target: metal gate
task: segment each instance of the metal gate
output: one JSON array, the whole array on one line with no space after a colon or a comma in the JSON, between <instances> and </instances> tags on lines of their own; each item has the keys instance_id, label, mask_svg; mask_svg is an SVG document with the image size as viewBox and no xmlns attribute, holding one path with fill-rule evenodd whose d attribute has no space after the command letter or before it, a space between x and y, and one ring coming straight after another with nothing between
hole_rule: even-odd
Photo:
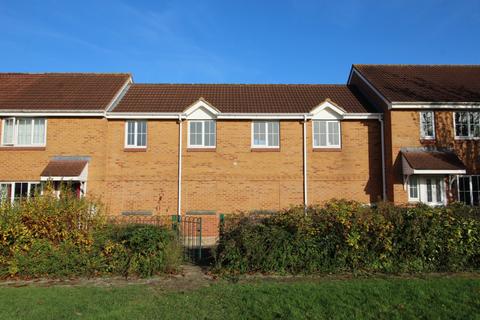
<instances>
[{"instance_id":1,"label":"metal gate","mask_svg":"<svg viewBox=\"0 0 480 320\"><path fill-rule=\"evenodd\" d=\"M185 260L192 262L198 262L202 260L202 217L180 216L174 215L176 216L172 216L172 229L178 232L179 240L184 249L184 256Z\"/></svg>"}]
</instances>

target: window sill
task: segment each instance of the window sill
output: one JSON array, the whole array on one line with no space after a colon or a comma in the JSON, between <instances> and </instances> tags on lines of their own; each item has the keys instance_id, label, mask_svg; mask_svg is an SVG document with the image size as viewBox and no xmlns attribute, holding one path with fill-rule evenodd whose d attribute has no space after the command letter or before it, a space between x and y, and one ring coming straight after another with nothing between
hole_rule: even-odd
<instances>
[{"instance_id":1,"label":"window sill","mask_svg":"<svg viewBox=\"0 0 480 320\"><path fill-rule=\"evenodd\" d=\"M455 141L476 141L480 140L480 137L454 137Z\"/></svg>"},{"instance_id":2,"label":"window sill","mask_svg":"<svg viewBox=\"0 0 480 320\"><path fill-rule=\"evenodd\" d=\"M147 148L124 148L124 152L146 152L147 150Z\"/></svg>"},{"instance_id":3,"label":"window sill","mask_svg":"<svg viewBox=\"0 0 480 320\"><path fill-rule=\"evenodd\" d=\"M216 148L187 148L187 152L216 152Z\"/></svg>"},{"instance_id":4,"label":"window sill","mask_svg":"<svg viewBox=\"0 0 480 320\"><path fill-rule=\"evenodd\" d=\"M425 144L434 144L436 143L436 139L432 138L433 139L421 138L420 141L420 143Z\"/></svg>"},{"instance_id":5,"label":"window sill","mask_svg":"<svg viewBox=\"0 0 480 320\"><path fill-rule=\"evenodd\" d=\"M2 151L42 151L46 150L46 147L44 146L36 147L38 146L31 146L33 147L25 146L1 146L0 149Z\"/></svg>"},{"instance_id":6,"label":"window sill","mask_svg":"<svg viewBox=\"0 0 480 320\"><path fill-rule=\"evenodd\" d=\"M313 148L313 152L341 152L342 150L342 148Z\"/></svg>"},{"instance_id":7,"label":"window sill","mask_svg":"<svg viewBox=\"0 0 480 320\"><path fill-rule=\"evenodd\" d=\"M251 148L251 152L280 152L280 148Z\"/></svg>"}]
</instances>

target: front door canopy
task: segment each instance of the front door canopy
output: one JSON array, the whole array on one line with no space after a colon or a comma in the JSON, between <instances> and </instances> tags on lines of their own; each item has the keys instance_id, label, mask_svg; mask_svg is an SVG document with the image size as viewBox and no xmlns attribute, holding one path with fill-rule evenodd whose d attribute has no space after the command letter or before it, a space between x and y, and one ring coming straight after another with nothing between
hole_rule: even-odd
<instances>
[{"instance_id":1,"label":"front door canopy","mask_svg":"<svg viewBox=\"0 0 480 320\"><path fill-rule=\"evenodd\" d=\"M465 166L455 153L448 151L436 151L414 150L402 150L402 160L403 176L409 176L415 174L428 174L433 175L438 174L442 175L453 174L465 174L467 170Z\"/></svg>"}]
</instances>

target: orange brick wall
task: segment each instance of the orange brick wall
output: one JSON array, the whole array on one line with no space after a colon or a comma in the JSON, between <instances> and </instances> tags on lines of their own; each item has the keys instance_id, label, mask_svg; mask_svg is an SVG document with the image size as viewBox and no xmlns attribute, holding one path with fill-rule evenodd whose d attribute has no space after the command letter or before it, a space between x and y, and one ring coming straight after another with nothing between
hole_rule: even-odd
<instances>
[{"instance_id":1,"label":"orange brick wall","mask_svg":"<svg viewBox=\"0 0 480 320\"><path fill-rule=\"evenodd\" d=\"M171 120L148 120L148 149L144 152L127 152L124 148L125 122L120 120L48 118L47 145L45 151L0 151L0 181L15 181L38 180L41 172L51 156L90 156L87 194L102 197L109 214L119 214L123 211L148 211L154 214L175 215L177 210L178 138L179 131L178 122ZM303 203L303 124L298 121L280 121L280 150L265 152L251 151L251 121L240 121L217 121L217 146L215 152L193 152L187 149L188 122L183 123L182 213L200 210L212 210L218 214L252 210L275 210ZM309 204L321 203L332 198L348 198L368 203L376 201L381 194L381 186L379 125L377 120L354 121L342 121L342 150L335 152L324 151L313 152L311 137L311 121L307 124Z\"/></svg>"},{"instance_id":2,"label":"orange brick wall","mask_svg":"<svg viewBox=\"0 0 480 320\"><path fill-rule=\"evenodd\" d=\"M420 140L420 128L419 111L403 110L390 111L391 123L391 133L392 137L391 142L392 147L389 155L390 159L389 166L387 166L387 176L393 188L393 201L396 203L406 203L408 200L407 192L403 189L402 166L400 152L401 148L408 147L412 147L433 146L449 148L453 149L468 168L467 174L477 174L480 170L478 141L472 140L454 140L453 110L435 111L435 123L436 139L433 143Z\"/></svg>"},{"instance_id":3,"label":"orange brick wall","mask_svg":"<svg viewBox=\"0 0 480 320\"><path fill-rule=\"evenodd\" d=\"M45 167L52 156L87 156L91 157L88 171L87 193L102 197L104 194L104 189L106 157L107 148L105 138L107 134L107 120L102 118L49 118L47 121L47 142L45 150L29 150L21 151L10 148L6 148L0 149L0 181L39 181L41 172Z\"/></svg>"}]
</instances>

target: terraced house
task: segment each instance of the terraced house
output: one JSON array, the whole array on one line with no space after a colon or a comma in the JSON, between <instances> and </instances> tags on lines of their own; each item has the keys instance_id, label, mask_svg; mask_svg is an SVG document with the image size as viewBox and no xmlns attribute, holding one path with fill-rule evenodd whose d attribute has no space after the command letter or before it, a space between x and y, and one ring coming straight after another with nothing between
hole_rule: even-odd
<instances>
[{"instance_id":1,"label":"terraced house","mask_svg":"<svg viewBox=\"0 0 480 320\"><path fill-rule=\"evenodd\" d=\"M480 133L480 66L434 66L354 65L346 85L152 84L136 84L129 74L50 73L40 74L0 74L0 115L1 119L0 174L0 193L6 202L31 196L46 180L53 180L56 186L66 182L81 196L91 194L102 198L110 214L194 214L205 215L248 210L273 210L295 205L319 204L332 198L345 198L371 203L384 199L398 203L423 202L436 205L458 200L475 205L479 203L480 180L478 173L478 140Z\"/></svg>"}]
</instances>

